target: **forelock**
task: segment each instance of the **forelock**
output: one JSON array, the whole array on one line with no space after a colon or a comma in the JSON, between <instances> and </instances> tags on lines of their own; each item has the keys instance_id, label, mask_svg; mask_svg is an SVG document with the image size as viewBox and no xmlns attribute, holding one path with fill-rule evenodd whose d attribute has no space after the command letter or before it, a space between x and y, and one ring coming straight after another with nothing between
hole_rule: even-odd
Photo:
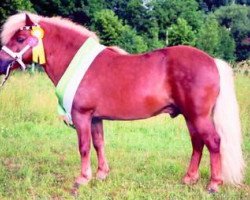
<instances>
[{"instance_id":1,"label":"forelock","mask_svg":"<svg viewBox=\"0 0 250 200\"><path fill-rule=\"evenodd\" d=\"M28 14L33 22L35 23L39 23L41 16L36 15L31 13L23 12L16 14L9 17L4 24L2 28L1 37L1 41L2 45L5 45L14 35L19 29L25 26L26 13L27 14Z\"/></svg>"}]
</instances>

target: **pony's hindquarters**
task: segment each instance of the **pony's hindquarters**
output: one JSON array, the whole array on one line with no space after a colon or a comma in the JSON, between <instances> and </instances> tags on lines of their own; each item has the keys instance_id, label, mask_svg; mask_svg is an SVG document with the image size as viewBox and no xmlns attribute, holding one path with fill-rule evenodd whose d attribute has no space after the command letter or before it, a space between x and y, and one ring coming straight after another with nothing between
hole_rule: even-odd
<instances>
[{"instance_id":1,"label":"pony's hindquarters","mask_svg":"<svg viewBox=\"0 0 250 200\"><path fill-rule=\"evenodd\" d=\"M215 61L219 72L220 78L220 91L216 103L213 116L214 120L215 127L217 131L221 138L221 145L222 171L222 178L225 183L239 184L243 181L244 167L244 163L241 146L241 142L242 140L238 105L234 88L233 72L229 65L225 62L216 58Z\"/></svg>"}]
</instances>

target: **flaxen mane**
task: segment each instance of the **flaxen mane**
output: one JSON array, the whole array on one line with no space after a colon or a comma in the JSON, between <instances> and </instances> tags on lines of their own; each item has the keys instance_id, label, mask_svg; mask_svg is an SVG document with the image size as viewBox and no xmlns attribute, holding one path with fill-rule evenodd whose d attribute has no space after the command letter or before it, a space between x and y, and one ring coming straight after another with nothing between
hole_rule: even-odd
<instances>
[{"instance_id":1,"label":"flaxen mane","mask_svg":"<svg viewBox=\"0 0 250 200\"><path fill-rule=\"evenodd\" d=\"M2 44L6 44L11 38L15 33L17 31L21 28L25 26L25 14L28 14L33 22L35 23L44 22L50 23L55 25L68 28L80 33L84 35L85 36L89 36L99 41L99 39L95 33L88 30L86 28L71 21L70 20L59 17L51 17L51 18L25 12L23 12L9 17L3 27L1 35L1 40Z\"/></svg>"},{"instance_id":2,"label":"flaxen mane","mask_svg":"<svg viewBox=\"0 0 250 200\"><path fill-rule=\"evenodd\" d=\"M68 28L73 30L84 35L85 36L89 36L93 38L98 41L99 41L99 39L95 33L90 31L84 27L75 23L74 23L68 19L66 19L59 17L51 17L51 18L38 15L26 12L23 12L9 17L3 26L1 36L1 43L4 45L8 42L15 33L17 31L21 28L25 26L25 14L28 14L33 22L38 24L43 21L49 23L59 26ZM126 51L117 46L111 46L110 49L121 54L128 54Z\"/></svg>"}]
</instances>

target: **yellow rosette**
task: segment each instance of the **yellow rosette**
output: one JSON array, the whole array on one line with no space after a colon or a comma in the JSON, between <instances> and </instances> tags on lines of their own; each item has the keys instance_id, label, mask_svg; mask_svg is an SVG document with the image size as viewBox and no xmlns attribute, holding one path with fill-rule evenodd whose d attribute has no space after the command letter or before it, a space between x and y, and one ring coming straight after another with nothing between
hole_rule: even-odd
<instances>
[{"instance_id":1,"label":"yellow rosette","mask_svg":"<svg viewBox=\"0 0 250 200\"><path fill-rule=\"evenodd\" d=\"M43 40L44 34L44 30L39 26L33 26L31 31L31 35L34 36L38 39L38 44L34 47L32 49L32 58L33 62L41 64L45 64L46 62L45 57L45 53L42 38Z\"/></svg>"}]
</instances>

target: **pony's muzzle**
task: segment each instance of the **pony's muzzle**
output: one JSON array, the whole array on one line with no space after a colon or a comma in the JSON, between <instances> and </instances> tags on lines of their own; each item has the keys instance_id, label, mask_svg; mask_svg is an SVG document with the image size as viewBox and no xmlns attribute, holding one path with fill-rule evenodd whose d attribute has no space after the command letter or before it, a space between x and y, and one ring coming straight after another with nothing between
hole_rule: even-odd
<instances>
[{"instance_id":1,"label":"pony's muzzle","mask_svg":"<svg viewBox=\"0 0 250 200\"><path fill-rule=\"evenodd\" d=\"M9 65L11 65L13 61L14 60L0 60L0 75L4 75L3 74L5 75L6 74L9 67Z\"/></svg>"}]
</instances>

